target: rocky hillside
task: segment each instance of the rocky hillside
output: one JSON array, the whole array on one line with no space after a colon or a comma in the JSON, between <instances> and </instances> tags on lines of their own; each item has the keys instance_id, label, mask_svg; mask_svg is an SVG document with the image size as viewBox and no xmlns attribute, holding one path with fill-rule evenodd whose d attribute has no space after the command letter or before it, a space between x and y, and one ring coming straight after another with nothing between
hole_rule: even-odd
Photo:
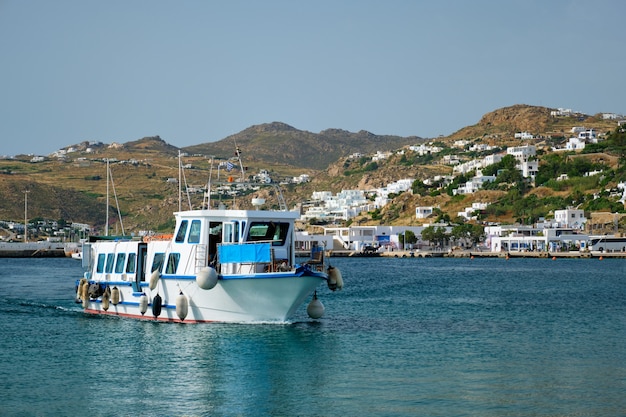
<instances>
[{"instance_id":1,"label":"rocky hillside","mask_svg":"<svg viewBox=\"0 0 626 417\"><path fill-rule=\"evenodd\" d=\"M477 124L462 128L448 137L448 140L483 138L493 142L503 141L507 142L513 139L515 133L525 131L537 136L567 136L573 126L583 126L603 130L613 130L616 122L602 119L600 115L591 116L582 114L566 117L552 117L550 114L553 109L545 107L518 104L495 110L484 115Z\"/></svg>"},{"instance_id":2,"label":"rocky hillside","mask_svg":"<svg viewBox=\"0 0 626 417\"><path fill-rule=\"evenodd\" d=\"M247 164L258 165L284 165L302 169L325 170L331 164L341 158L356 152L367 153L397 149L410 144L414 144L424 140L418 137L403 137L382 135L375 135L366 131L354 133L338 129L327 129L317 134L311 132L299 130L284 123L275 122L250 127L241 132L216 142L202 144L183 148L189 154L197 154L214 155L219 158L228 158L234 155L235 147L239 147Z\"/></svg>"},{"instance_id":3,"label":"rocky hillside","mask_svg":"<svg viewBox=\"0 0 626 417\"><path fill-rule=\"evenodd\" d=\"M178 187L168 180L178 176L178 149L157 136L120 144L82 143L72 146L73 150L63 159L51 158L45 162L31 163L28 157L0 161L0 220L22 221L24 217L24 190L29 189L29 216L85 223L102 226L104 221L106 190L106 158L124 162L112 166L115 185L126 229L133 231L145 229L168 230L171 226L171 214L179 208ZM239 147L249 175L256 173L259 168L270 170L273 179L306 173L311 174L311 182L299 185L290 184L282 190L289 206L309 199L313 191L327 190L336 193L344 189L374 189L404 178L424 179L451 173L452 167L440 163L441 155L419 155L404 147L425 141L417 137L382 136L363 131L353 133L338 129L328 129L317 134L299 130L283 123L276 122L252 127L218 142L202 144L181 149L189 154L183 162L193 167L185 171L185 184L202 187L207 182L211 168L209 155L224 159L234 156L235 148ZM437 138L436 142L450 143L458 139L466 139L504 146L514 141L514 132L525 131L546 137L553 135L565 139L572 126L583 126L605 132L614 129L616 122L603 120L600 116L579 115L565 118L550 117L550 109L536 106L516 105L493 111L483 116L478 123L460 130L449 137ZM464 199L452 199L445 195L419 197L404 193L382 211L382 221L391 224L413 224L415 205L435 205L452 217L473 201L493 202L502 196L500 191L485 191ZM388 158L377 162L372 161L371 155L377 151L396 151L404 148L404 153L392 152ZM192 198L195 205L203 199L199 193ZM111 213L116 211L114 200L110 200ZM476 156L469 153L460 156L470 158ZM350 157L358 152L364 157ZM365 217L354 221L365 222Z\"/></svg>"}]
</instances>

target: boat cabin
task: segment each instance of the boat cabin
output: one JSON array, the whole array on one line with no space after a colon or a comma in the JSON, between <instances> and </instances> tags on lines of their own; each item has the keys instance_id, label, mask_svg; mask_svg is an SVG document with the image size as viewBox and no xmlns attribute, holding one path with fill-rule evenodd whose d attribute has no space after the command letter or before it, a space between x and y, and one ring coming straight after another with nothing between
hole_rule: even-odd
<instances>
[{"instance_id":1,"label":"boat cabin","mask_svg":"<svg viewBox=\"0 0 626 417\"><path fill-rule=\"evenodd\" d=\"M278 273L293 270L295 262L295 250L293 236L294 221L299 216L297 212L276 212L249 210L194 210L175 213L176 223L174 234L166 238L150 237L141 240L104 238L97 245L85 244L86 249L82 264L89 269L91 279L115 282L127 282L139 291L142 284L156 271L161 275L174 277L178 279L192 279L203 267L212 266L221 276L232 276L265 273Z\"/></svg>"}]
</instances>

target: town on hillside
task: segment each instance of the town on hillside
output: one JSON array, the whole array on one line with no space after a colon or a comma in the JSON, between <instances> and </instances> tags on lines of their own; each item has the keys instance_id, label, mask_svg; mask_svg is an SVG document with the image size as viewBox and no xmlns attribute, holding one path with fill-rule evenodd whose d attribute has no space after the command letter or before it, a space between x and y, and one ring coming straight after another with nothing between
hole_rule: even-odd
<instances>
[{"instance_id":1,"label":"town on hillside","mask_svg":"<svg viewBox=\"0 0 626 417\"><path fill-rule=\"evenodd\" d=\"M316 190L293 207L301 212L297 249L304 252L319 245L336 252L361 253L365 250L378 253L403 250L428 251L475 250L489 252L595 251L608 252L626 252L625 226L626 178L620 160L626 156L624 144L615 144L609 132L582 125L571 125L559 140L529 131L515 132L512 146L495 145L489 136L444 141L437 139L404 147L394 151L378 151L372 154L353 153L344 158L344 166L357 166L356 172L364 174L377 169L391 159L410 164L422 162L446 168L446 172L425 178L407 177L399 178L380 187L347 189L334 193L327 190ZM443 195L462 205L465 198L476 195L485 190L479 199L469 197L468 204L452 214L439 204L416 204L409 223L402 225L386 221L385 215L398 197L406 193L426 202ZM63 224L58 227L39 220L38 224L27 224L32 236L54 235L67 239L75 239L95 230L84 224ZM254 174L248 173L246 180L265 184L300 185L312 182L308 173L282 178L265 168ZM32 156L29 162L38 163L50 159L73 159L79 164L88 164L92 146L70 147L46 156ZM24 225L17 222L4 222L0 239L12 240L24 232ZM615 135L624 136L625 117L612 113L602 113L602 119L613 123ZM218 161L214 168L226 178L241 162L237 157ZM560 197L550 200L550 209L545 213L546 201L528 191L540 187L552 189ZM550 112L550 117L577 120L572 109L559 108ZM505 203L514 208L514 222L492 220L505 211ZM207 194L213 192L204 185L185 186L189 193ZM136 159L122 160L112 159L111 163L137 165L144 163ZM562 197L558 192L573 184L575 192ZM178 177L166 178L167 183L177 184ZM216 191L226 193L239 192L223 188ZM150 234L152 231L135 231L136 234ZM185 164L182 168L193 169L192 164ZM95 142L90 144L99 147L104 144ZM593 188L597 190L592 193L583 192Z\"/></svg>"}]
</instances>

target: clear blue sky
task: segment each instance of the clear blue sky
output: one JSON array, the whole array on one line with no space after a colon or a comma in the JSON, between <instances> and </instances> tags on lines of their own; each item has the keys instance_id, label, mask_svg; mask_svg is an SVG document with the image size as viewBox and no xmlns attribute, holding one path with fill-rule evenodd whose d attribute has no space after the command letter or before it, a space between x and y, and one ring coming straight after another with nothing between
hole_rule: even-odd
<instances>
[{"instance_id":1,"label":"clear blue sky","mask_svg":"<svg viewBox=\"0 0 626 417\"><path fill-rule=\"evenodd\" d=\"M626 114L624 76L626 72L626 2L621 0L385 1L353 0L281 1L45 0L0 0L0 156L27 153L42 155L81 141L125 142L156 134L172 145L181 147L219 140L256 124L278 121L315 133L328 128L407 136L433 137L452 133L465 126L475 124L483 114L505 106L523 104L569 108L591 114L606 112Z\"/></svg>"}]
</instances>

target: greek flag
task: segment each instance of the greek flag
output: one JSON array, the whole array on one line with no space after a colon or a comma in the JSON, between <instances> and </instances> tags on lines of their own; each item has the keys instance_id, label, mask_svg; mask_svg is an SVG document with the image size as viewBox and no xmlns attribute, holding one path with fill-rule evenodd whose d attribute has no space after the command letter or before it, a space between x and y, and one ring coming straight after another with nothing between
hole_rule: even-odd
<instances>
[{"instance_id":1,"label":"greek flag","mask_svg":"<svg viewBox=\"0 0 626 417\"><path fill-rule=\"evenodd\" d=\"M234 168L234 164L229 161L227 161L226 166L226 170L229 171L230 171Z\"/></svg>"}]
</instances>

